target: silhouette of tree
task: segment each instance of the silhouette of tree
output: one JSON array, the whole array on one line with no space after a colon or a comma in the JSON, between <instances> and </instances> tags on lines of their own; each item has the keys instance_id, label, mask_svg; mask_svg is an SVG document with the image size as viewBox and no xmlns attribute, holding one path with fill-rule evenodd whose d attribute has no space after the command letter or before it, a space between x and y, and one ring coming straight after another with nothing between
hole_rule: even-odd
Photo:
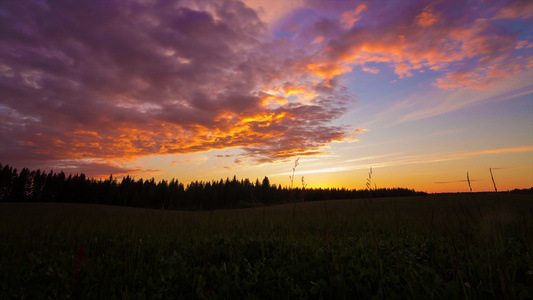
<instances>
[{"instance_id":1,"label":"silhouette of tree","mask_svg":"<svg viewBox=\"0 0 533 300\"><path fill-rule=\"evenodd\" d=\"M209 210L214 209L244 207L282 203L287 203L294 200L293 193L305 194L305 201L366 198L365 190L355 190L331 188L308 188L302 180L302 188L286 187L271 185L270 180L265 176L261 182L257 178L253 184L249 179L237 180L236 175L231 179L207 182L197 181L191 182L186 186L174 178L170 181L162 180L156 183L154 178L147 180L140 179L136 180L128 175L122 178L120 182L111 175L105 180L88 179L84 174L66 175L63 171L56 173L52 170L47 173L40 170L31 170L24 168L20 172L7 165L0 165L0 202L10 202L32 201L37 202L67 202L90 203L162 209L200 209ZM389 189L381 188L372 190L373 197L388 197L422 195L426 193L407 189L397 188Z\"/></svg>"}]
</instances>

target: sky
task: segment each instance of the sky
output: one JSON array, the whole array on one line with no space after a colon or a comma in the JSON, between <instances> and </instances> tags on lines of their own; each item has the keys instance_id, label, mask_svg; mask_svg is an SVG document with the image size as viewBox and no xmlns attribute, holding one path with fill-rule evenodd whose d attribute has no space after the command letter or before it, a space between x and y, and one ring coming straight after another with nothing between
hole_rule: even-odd
<instances>
[{"instance_id":1,"label":"sky","mask_svg":"<svg viewBox=\"0 0 533 300\"><path fill-rule=\"evenodd\" d=\"M401 187L430 192L468 192L467 172L473 192L494 190L491 171L498 190L533 187L533 2L527 0L387 1L256 0L236 1L98 0L0 1L0 163L12 167L82 173L95 178L120 177L176 179L183 183L231 178L261 180L267 176L272 184L288 186L297 159L294 186L327 187L364 189L371 167L373 188Z\"/></svg>"}]
</instances>

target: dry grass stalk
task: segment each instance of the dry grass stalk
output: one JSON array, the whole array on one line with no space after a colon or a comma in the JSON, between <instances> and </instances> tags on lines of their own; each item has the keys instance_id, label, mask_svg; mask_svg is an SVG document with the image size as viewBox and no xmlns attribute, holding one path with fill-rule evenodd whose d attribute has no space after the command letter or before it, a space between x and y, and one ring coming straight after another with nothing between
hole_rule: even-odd
<instances>
[{"instance_id":1,"label":"dry grass stalk","mask_svg":"<svg viewBox=\"0 0 533 300\"><path fill-rule=\"evenodd\" d=\"M467 170L467 179L468 185L470 189L470 192L472 192L471 182L470 181L469 177L469 173Z\"/></svg>"},{"instance_id":2,"label":"dry grass stalk","mask_svg":"<svg viewBox=\"0 0 533 300\"><path fill-rule=\"evenodd\" d=\"M498 192L496 186L493 175L492 170L490 167L489 169L491 176L491 177L494 187L496 193Z\"/></svg>"},{"instance_id":3,"label":"dry grass stalk","mask_svg":"<svg viewBox=\"0 0 533 300\"><path fill-rule=\"evenodd\" d=\"M299 165L299 159L301 158L297 158L295 161L293 168L292 167L293 172L292 176L289 176L291 183L291 197L290 201L293 202L294 198L294 191L293 186L296 167Z\"/></svg>"},{"instance_id":4,"label":"dry grass stalk","mask_svg":"<svg viewBox=\"0 0 533 300\"><path fill-rule=\"evenodd\" d=\"M368 175L367 181L366 183L366 187L368 191L369 198L371 198L372 182L372 176L373 170L372 172L372 167L371 167L369 172Z\"/></svg>"}]
</instances>

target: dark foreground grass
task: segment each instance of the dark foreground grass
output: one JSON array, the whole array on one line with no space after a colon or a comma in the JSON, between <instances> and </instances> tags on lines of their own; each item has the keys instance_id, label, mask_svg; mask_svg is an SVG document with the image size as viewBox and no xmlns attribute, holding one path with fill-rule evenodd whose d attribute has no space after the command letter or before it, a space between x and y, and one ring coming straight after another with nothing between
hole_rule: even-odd
<instances>
[{"instance_id":1,"label":"dark foreground grass","mask_svg":"<svg viewBox=\"0 0 533 300\"><path fill-rule=\"evenodd\" d=\"M255 299L357 298L410 299L531 299L533 295L533 195L476 194L472 195L434 195L423 197L302 203L250 209L206 212L177 212L78 204L0 203L0 299L177 299Z\"/></svg>"}]
</instances>

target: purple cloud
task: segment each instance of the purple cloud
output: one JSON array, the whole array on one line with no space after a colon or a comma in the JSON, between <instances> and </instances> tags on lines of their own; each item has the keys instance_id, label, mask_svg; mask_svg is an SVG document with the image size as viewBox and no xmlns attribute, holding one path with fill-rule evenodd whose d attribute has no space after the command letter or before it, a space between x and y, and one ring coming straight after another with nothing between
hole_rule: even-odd
<instances>
[{"instance_id":1,"label":"purple cloud","mask_svg":"<svg viewBox=\"0 0 533 300\"><path fill-rule=\"evenodd\" d=\"M314 64L319 67L311 69L324 78L330 78L351 71L352 66L364 66L370 64L385 64L392 68L399 78L410 77L419 72L442 72L440 77L435 80L434 86L445 89L472 88L481 89L500 79L514 75L532 66L533 57L527 47L532 43L530 29L533 6L526 1L503 1L489 5L475 2L466 3L458 9L458 3L454 1L445 1L429 3L424 1L406 1L399 5L394 1L368 2L362 10L357 3L352 3L352 8L348 9L345 4L341 5L323 4L319 1L310 1L313 5L335 11L340 7L349 13L351 27L323 41L324 51ZM333 28L342 24L343 19L327 18L316 23L315 28L310 27L307 34L317 38L323 36L323 27ZM375 73L378 69L366 69Z\"/></svg>"},{"instance_id":2,"label":"purple cloud","mask_svg":"<svg viewBox=\"0 0 533 300\"><path fill-rule=\"evenodd\" d=\"M30 163L83 159L125 159L157 154L185 153L244 146L243 154L258 162L283 159L303 153L320 153L323 145L349 137L349 129L330 125L332 121L341 116L352 99L341 86L317 84L316 78L304 68L314 54L287 40L269 40L266 24L262 23L255 12L238 1L203 1L186 4L172 1L65 1L5 1L0 4L0 116L2 121L0 155L5 162ZM308 101L293 99L283 104L266 104L264 91L281 86L286 82L297 83L314 96Z\"/></svg>"}]
</instances>

